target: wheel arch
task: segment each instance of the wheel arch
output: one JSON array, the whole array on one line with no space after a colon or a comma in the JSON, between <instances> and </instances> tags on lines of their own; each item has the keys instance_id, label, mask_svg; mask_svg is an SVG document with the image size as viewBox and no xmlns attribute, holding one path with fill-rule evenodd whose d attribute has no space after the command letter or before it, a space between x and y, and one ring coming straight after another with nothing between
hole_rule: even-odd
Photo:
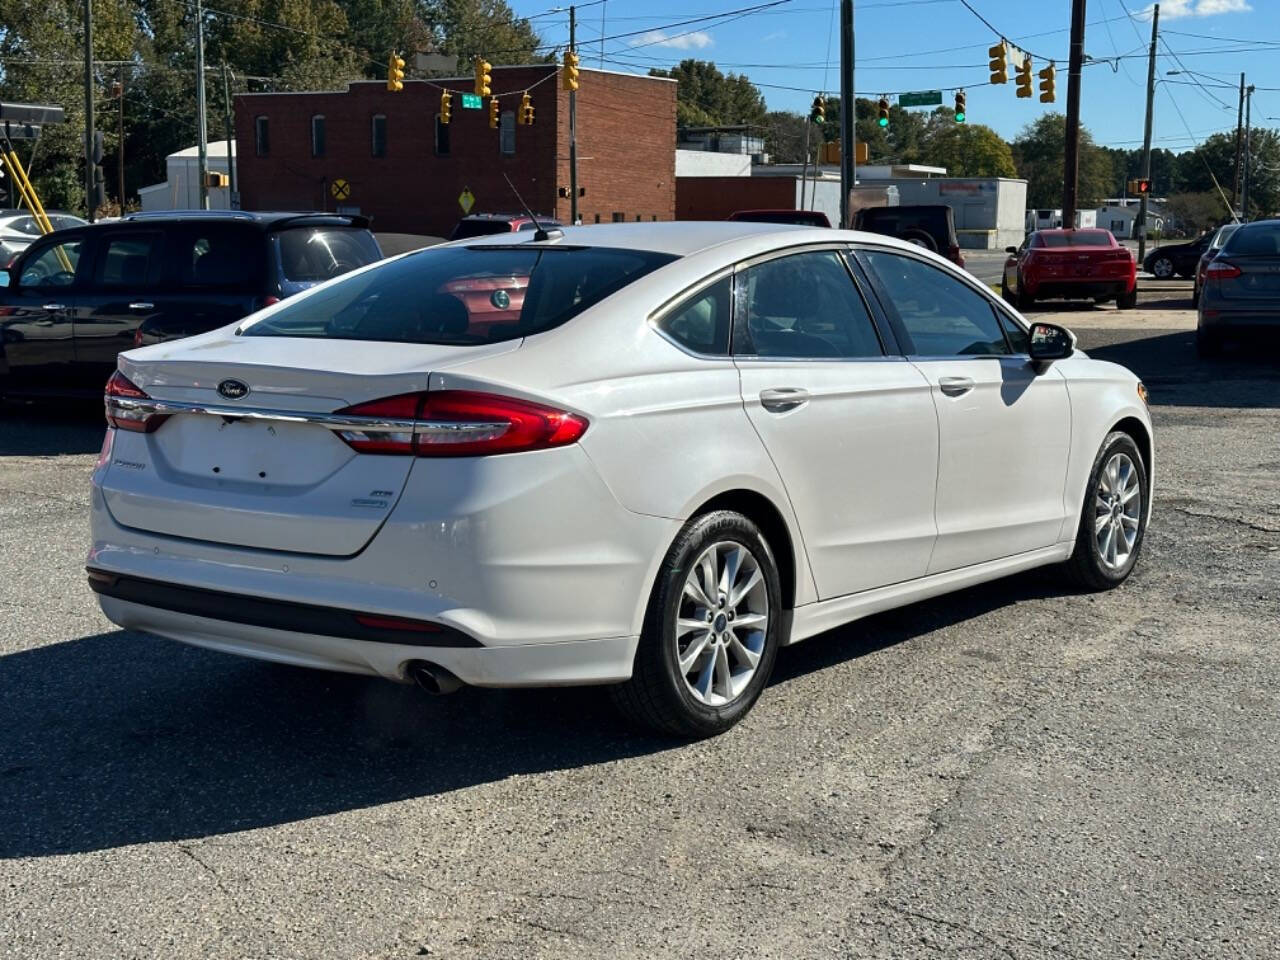
<instances>
[{"instance_id":1,"label":"wheel arch","mask_svg":"<svg viewBox=\"0 0 1280 960\"><path fill-rule=\"evenodd\" d=\"M1128 415L1119 419L1109 428L1108 433L1119 431L1131 437L1138 448L1142 460L1147 482L1145 510L1148 524L1152 515L1154 478L1154 445L1151 431L1145 422L1136 416Z\"/></svg>"},{"instance_id":2,"label":"wheel arch","mask_svg":"<svg viewBox=\"0 0 1280 960\"><path fill-rule=\"evenodd\" d=\"M689 516L693 518L717 510L731 510L741 514L760 527L774 555L778 568L785 609L794 609L797 595L797 579L800 565L795 542L785 518L771 499L755 490L739 488L718 493L694 509Z\"/></svg>"}]
</instances>

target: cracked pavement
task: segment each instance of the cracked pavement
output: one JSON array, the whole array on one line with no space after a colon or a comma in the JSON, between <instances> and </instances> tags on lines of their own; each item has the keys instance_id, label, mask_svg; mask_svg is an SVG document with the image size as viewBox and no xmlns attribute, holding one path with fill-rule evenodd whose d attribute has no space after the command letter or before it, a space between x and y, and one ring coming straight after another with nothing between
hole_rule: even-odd
<instances>
[{"instance_id":1,"label":"cracked pavement","mask_svg":"<svg viewBox=\"0 0 1280 960\"><path fill-rule=\"evenodd\" d=\"M1179 285L1148 292L1146 308L1122 315L1109 308L1053 311L1093 354L1130 363L1151 385L1157 431L1156 512L1136 574L1122 590L1092 596L1069 592L1050 569L865 620L783 651L767 694L744 723L718 740L688 745L638 736L618 723L600 690L477 691L431 700L410 687L245 661L117 631L99 614L81 573L87 533L87 478L102 432L92 412L8 410L0 421L0 719L0 957L328 958L807 957L912 958L1280 957L1280 478L1280 350L1239 352L1209 365L1194 358L1191 313L1171 306Z\"/></svg>"}]
</instances>

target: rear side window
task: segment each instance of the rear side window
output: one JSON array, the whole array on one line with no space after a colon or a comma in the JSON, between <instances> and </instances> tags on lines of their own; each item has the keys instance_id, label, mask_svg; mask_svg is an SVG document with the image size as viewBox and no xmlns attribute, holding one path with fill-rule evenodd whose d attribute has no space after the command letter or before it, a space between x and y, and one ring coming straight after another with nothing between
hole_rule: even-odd
<instances>
[{"instance_id":1,"label":"rear side window","mask_svg":"<svg viewBox=\"0 0 1280 960\"><path fill-rule=\"evenodd\" d=\"M293 282L316 282L329 279L381 259L381 254L371 234L366 229L325 226L321 227L297 227L279 231L276 235L282 271L286 280Z\"/></svg>"},{"instance_id":2,"label":"rear side window","mask_svg":"<svg viewBox=\"0 0 1280 960\"><path fill-rule=\"evenodd\" d=\"M144 288L156 285L159 281L161 269L161 238L159 234L128 234L108 238L104 243L94 271L94 285L101 287L125 287L133 289Z\"/></svg>"},{"instance_id":3,"label":"rear side window","mask_svg":"<svg viewBox=\"0 0 1280 960\"><path fill-rule=\"evenodd\" d=\"M919 356L959 356L1004 355L1010 352L992 304L961 280L940 269L915 258L885 251L867 250L861 254L879 282L886 310L896 315L912 342L913 354Z\"/></svg>"},{"instance_id":4,"label":"rear side window","mask_svg":"<svg viewBox=\"0 0 1280 960\"><path fill-rule=\"evenodd\" d=\"M497 246L435 248L411 254L341 280L314 293L288 301L278 311L242 329L245 336L278 336L462 345L502 342L545 331L561 324L675 257L647 251L560 246L531 248L523 245L515 247Z\"/></svg>"},{"instance_id":5,"label":"rear side window","mask_svg":"<svg viewBox=\"0 0 1280 960\"><path fill-rule=\"evenodd\" d=\"M257 231L213 224L178 232L172 241L176 260L175 276L179 286L257 292L262 285L264 258L262 235Z\"/></svg>"},{"instance_id":6,"label":"rear side window","mask_svg":"<svg viewBox=\"0 0 1280 960\"><path fill-rule=\"evenodd\" d=\"M731 314L732 276L726 276L676 305L658 320L656 326L673 340L691 352L706 355L728 355Z\"/></svg>"}]
</instances>

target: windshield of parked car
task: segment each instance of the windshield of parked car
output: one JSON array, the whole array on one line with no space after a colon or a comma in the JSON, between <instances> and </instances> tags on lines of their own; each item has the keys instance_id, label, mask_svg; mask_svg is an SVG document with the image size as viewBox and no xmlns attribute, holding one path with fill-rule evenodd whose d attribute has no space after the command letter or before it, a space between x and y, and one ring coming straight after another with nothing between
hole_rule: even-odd
<instances>
[{"instance_id":1,"label":"windshield of parked car","mask_svg":"<svg viewBox=\"0 0 1280 960\"><path fill-rule=\"evenodd\" d=\"M287 302L273 313L241 329L245 336L278 336L467 345L501 342L541 332L563 323L642 276L675 259L672 255L642 251L583 247L482 246L441 248L421 251L353 275L315 293Z\"/></svg>"},{"instance_id":2,"label":"windshield of parked car","mask_svg":"<svg viewBox=\"0 0 1280 960\"><path fill-rule=\"evenodd\" d=\"M1109 232L1102 230L1075 230L1071 231L1037 233L1033 239L1032 246L1038 248L1056 248L1094 246L1112 246L1112 236Z\"/></svg>"},{"instance_id":3,"label":"windshield of parked car","mask_svg":"<svg viewBox=\"0 0 1280 960\"><path fill-rule=\"evenodd\" d=\"M1210 248L1214 250L1219 250L1224 246L1227 240L1235 231L1239 225L1237 224L1228 224L1220 228L1213 240Z\"/></svg>"},{"instance_id":4,"label":"windshield of parked car","mask_svg":"<svg viewBox=\"0 0 1280 960\"><path fill-rule=\"evenodd\" d=\"M282 230L277 233L282 271L285 279L292 282L316 282L329 279L381 259L381 253L373 237L367 230L351 227L326 226L312 227L299 226Z\"/></svg>"},{"instance_id":5,"label":"windshield of parked car","mask_svg":"<svg viewBox=\"0 0 1280 960\"><path fill-rule=\"evenodd\" d=\"M1261 223L1245 224L1235 231L1224 246L1222 252L1222 256L1263 256L1280 254L1280 220Z\"/></svg>"}]
</instances>

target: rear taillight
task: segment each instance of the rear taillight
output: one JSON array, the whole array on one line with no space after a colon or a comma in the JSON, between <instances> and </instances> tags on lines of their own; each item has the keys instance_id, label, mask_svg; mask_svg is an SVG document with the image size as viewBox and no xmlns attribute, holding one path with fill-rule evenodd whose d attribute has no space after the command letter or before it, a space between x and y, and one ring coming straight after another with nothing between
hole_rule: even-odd
<instances>
[{"instance_id":1,"label":"rear taillight","mask_svg":"<svg viewBox=\"0 0 1280 960\"><path fill-rule=\"evenodd\" d=\"M138 327L135 331L133 339L133 346L138 347L142 345L143 337L142 327Z\"/></svg>"},{"instance_id":2,"label":"rear taillight","mask_svg":"<svg viewBox=\"0 0 1280 960\"><path fill-rule=\"evenodd\" d=\"M537 450L574 444L587 429L587 421L580 416L540 404L492 394L467 391L442 391L438 392L399 395L345 408L335 414L369 419L369 424L338 431L343 440L359 452L437 457L476 456Z\"/></svg>"},{"instance_id":3,"label":"rear taillight","mask_svg":"<svg viewBox=\"0 0 1280 960\"><path fill-rule=\"evenodd\" d=\"M1219 260L1215 260L1206 267L1205 276L1206 280L1210 279L1223 280L1235 279L1242 275L1242 271L1235 265L1231 263Z\"/></svg>"},{"instance_id":4,"label":"rear taillight","mask_svg":"<svg viewBox=\"0 0 1280 960\"><path fill-rule=\"evenodd\" d=\"M116 370L107 382L104 393L104 399L107 421L111 426L132 432L149 433L155 431L169 416L155 413L149 396Z\"/></svg>"},{"instance_id":5,"label":"rear taillight","mask_svg":"<svg viewBox=\"0 0 1280 960\"><path fill-rule=\"evenodd\" d=\"M268 295L260 299L259 309L260 309L279 303L281 298L273 295Z\"/></svg>"}]
</instances>

